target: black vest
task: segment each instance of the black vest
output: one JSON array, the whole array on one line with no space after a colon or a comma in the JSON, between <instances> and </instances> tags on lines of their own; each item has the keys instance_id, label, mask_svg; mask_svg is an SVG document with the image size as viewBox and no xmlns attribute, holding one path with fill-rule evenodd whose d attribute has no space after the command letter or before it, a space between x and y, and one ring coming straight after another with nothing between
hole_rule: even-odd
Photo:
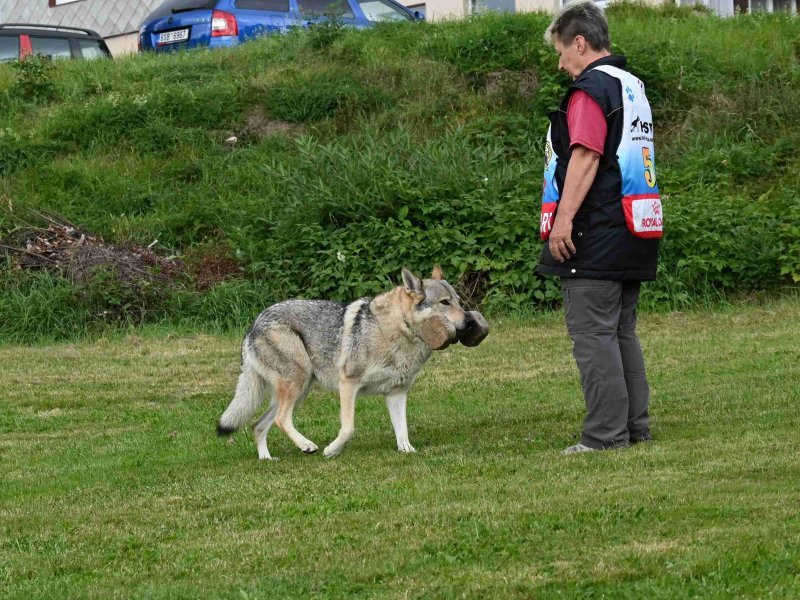
<instances>
[{"instance_id":1,"label":"black vest","mask_svg":"<svg viewBox=\"0 0 800 600\"><path fill-rule=\"evenodd\" d=\"M545 241L537 270L541 273L564 277L615 280L653 280L656 276L658 253L658 240L637 238L627 229L622 204L622 179L616 153L625 126L621 86L617 79L592 67L608 64L625 70L627 60L622 56L611 55L591 63L572 84L556 112L550 114L552 143L556 159L556 179L559 189L562 190L571 153L569 131L566 112L571 94L577 90L582 90L590 95L600 106L605 116L608 130L603 155L600 159L596 177L573 221L572 241L577 253L563 264L554 260Z\"/></svg>"}]
</instances>

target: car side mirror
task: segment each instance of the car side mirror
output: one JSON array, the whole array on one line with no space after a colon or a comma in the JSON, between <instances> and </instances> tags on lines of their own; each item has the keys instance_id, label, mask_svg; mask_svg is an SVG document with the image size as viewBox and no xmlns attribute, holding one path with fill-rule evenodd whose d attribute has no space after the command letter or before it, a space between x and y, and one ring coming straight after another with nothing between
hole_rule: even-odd
<instances>
[{"instance_id":1,"label":"car side mirror","mask_svg":"<svg viewBox=\"0 0 800 600\"><path fill-rule=\"evenodd\" d=\"M426 20L425 19L425 15L420 12L418 10L413 13L415 20L422 21Z\"/></svg>"}]
</instances>

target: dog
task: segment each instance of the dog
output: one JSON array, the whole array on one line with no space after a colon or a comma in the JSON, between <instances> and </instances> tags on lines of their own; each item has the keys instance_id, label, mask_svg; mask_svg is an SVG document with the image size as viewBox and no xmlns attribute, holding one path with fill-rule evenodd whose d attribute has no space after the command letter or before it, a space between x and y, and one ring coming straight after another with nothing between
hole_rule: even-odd
<instances>
[{"instance_id":1,"label":"dog","mask_svg":"<svg viewBox=\"0 0 800 600\"><path fill-rule=\"evenodd\" d=\"M267 444L267 435L274 422L304 453L315 453L319 447L301 434L293 425L293 411L306 397L313 382L340 394L341 426L338 435L323 451L326 459L338 455L353 435L355 401L359 395L381 395L385 397L399 452L416 452L408 438L406 415L407 394L421 369L434 350L441 350L456 342L475 347L488 335L489 325L479 312L462 310L458 294L443 277L441 269L437 264L430 279L421 280L406 268L402 269L402 285L373 298L364 298L348 303L319 300L290 300L271 305L259 315L247 333L242 344L241 370L233 399L218 421L217 431L220 436L229 435L249 422L262 404L267 391L271 392L271 401L267 410L252 426L259 459L271 459Z\"/></svg>"}]
</instances>

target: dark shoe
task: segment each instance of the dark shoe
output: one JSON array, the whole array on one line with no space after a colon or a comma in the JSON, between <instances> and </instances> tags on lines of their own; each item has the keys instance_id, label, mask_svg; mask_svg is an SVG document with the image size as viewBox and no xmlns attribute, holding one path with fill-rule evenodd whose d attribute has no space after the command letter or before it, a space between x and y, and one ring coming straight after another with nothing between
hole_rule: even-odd
<instances>
[{"instance_id":1,"label":"dark shoe","mask_svg":"<svg viewBox=\"0 0 800 600\"><path fill-rule=\"evenodd\" d=\"M653 440L651 433L647 431L640 434L634 435L630 435L629 439L631 444L637 444L643 442L648 442Z\"/></svg>"}]
</instances>

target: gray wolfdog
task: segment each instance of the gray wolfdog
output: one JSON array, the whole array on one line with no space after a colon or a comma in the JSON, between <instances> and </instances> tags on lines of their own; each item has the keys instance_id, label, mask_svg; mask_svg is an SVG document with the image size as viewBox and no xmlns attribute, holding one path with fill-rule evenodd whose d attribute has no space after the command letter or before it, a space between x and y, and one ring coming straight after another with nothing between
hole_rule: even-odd
<instances>
[{"instance_id":1,"label":"gray wolfdog","mask_svg":"<svg viewBox=\"0 0 800 600\"><path fill-rule=\"evenodd\" d=\"M480 313L464 311L459 304L459 297L451 285L443 279L441 269L436 265L431 279L421 280L404 268L402 272L403 284L374 298L363 298L350 303L316 300L289 300L270 306L258 316L243 341L241 370L233 399L220 418L217 427L218 435L228 435L249 422L261 405L267 391L272 391L269 409L252 425L259 459L270 459L266 437L274 422L305 453L315 453L319 448L295 429L292 419L294 409L303 401L313 382L340 393L341 427L337 438L324 449L324 457L338 456L353 434L355 401L358 395L381 395L385 397L399 452L415 452L408 438L406 415L407 393L432 351L443 349L457 341L474 347L488 335L488 324Z\"/></svg>"}]
</instances>

